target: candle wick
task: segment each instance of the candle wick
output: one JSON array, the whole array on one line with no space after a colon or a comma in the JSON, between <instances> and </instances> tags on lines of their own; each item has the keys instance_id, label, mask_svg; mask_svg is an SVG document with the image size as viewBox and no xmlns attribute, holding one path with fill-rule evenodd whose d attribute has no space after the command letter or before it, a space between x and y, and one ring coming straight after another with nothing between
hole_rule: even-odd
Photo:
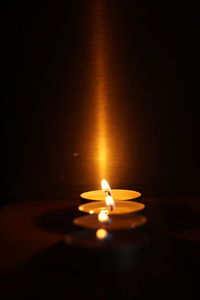
<instances>
[{"instance_id":1,"label":"candle wick","mask_svg":"<svg viewBox=\"0 0 200 300\"><path fill-rule=\"evenodd\" d=\"M111 196L111 192L109 191L105 191L105 193L109 196Z\"/></svg>"}]
</instances>

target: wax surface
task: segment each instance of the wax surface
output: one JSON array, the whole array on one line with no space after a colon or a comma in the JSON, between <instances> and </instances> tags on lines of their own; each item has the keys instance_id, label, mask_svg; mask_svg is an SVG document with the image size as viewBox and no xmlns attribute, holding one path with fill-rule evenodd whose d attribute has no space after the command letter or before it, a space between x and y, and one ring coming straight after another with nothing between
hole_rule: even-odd
<instances>
[{"instance_id":1,"label":"wax surface","mask_svg":"<svg viewBox=\"0 0 200 300\"><path fill-rule=\"evenodd\" d=\"M129 200L137 198L141 196L141 193L137 192L138 191L119 189L112 189L111 194L114 200L118 200L122 201L125 200ZM105 198L106 196L104 191L102 190L94 190L96 191L91 191L82 193L80 196L85 199L90 200L97 200L95 201L105 200Z\"/></svg>"},{"instance_id":2,"label":"wax surface","mask_svg":"<svg viewBox=\"0 0 200 300\"><path fill-rule=\"evenodd\" d=\"M147 222L147 218L142 215L137 214L133 215L117 216L112 216L111 222L107 224L101 224L98 220L97 216L95 215L88 215L79 217L74 219L73 223L78 226L91 229L97 229L101 227L102 227L108 230L116 230L130 228L135 228L143 225Z\"/></svg>"},{"instance_id":3,"label":"wax surface","mask_svg":"<svg viewBox=\"0 0 200 300\"><path fill-rule=\"evenodd\" d=\"M130 201L115 201L115 207L113 210L109 210L109 214L126 214L135 212L144 209L145 205L142 203ZM109 209L104 202L100 201L96 201L98 202L92 202L84 204L83 204L78 207L80 211L87 213L88 213L93 210L93 214L98 214L100 211Z\"/></svg>"}]
</instances>

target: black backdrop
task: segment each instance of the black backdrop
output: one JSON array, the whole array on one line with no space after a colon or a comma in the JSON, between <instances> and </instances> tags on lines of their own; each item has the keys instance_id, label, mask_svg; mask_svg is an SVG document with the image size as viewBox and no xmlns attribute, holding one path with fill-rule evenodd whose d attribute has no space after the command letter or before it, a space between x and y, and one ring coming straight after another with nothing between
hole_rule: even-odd
<instances>
[{"instance_id":1,"label":"black backdrop","mask_svg":"<svg viewBox=\"0 0 200 300\"><path fill-rule=\"evenodd\" d=\"M199 173L198 169L199 153L199 113L198 106L199 96L198 75L199 37L199 12L196 4L191 2L178 4L166 2L152 3L148 1L112 1L103 2L106 7L106 21L109 25L108 46L112 50L108 60L109 71L108 88L110 83L119 87L117 91L112 87L110 101L115 98L118 91L122 100L114 104L123 115L113 112L114 122L110 125L113 132L121 128L118 139L125 141L127 153L123 163L117 161L121 159L116 155L116 165L113 170L123 173L123 179L115 182L123 187L140 188L145 195L195 195L199 194ZM87 124L87 97L92 98L89 91L93 83L92 66L92 51L89 45L92 38L91 33L95 26L90 20L95 17L92 7L96 1L84 1L59 1L44 5L29 1L25 4L19 3L9 8L5 29L8 33L8 57L7 61L9 74L11 75L11 91L15 91L15 96L8 99L6 109L2 113L5 118L6 148L5 171L3 175L5 179L6 197L2 202L17 199L65 197L68 188L74 188L78 191L99 187L93 176L88 175L93 167L91 158L84 154L89 138L86 132ZM96 109L90 102L89 115Z\"/></svg>"}]
</instances>

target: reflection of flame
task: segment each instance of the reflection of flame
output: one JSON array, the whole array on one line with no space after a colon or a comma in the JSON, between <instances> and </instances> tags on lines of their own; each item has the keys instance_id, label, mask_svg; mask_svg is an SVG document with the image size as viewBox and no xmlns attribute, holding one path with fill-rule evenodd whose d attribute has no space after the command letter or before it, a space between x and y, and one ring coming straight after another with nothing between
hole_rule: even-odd
<instances>
[{"instance_id":1,"label":"reflection of flame","mask_svg":"<svg viewBox=\"0 0 200 300\"><path fill-rule=\"evenodd\" d=\"M105 201L107 206L110 207L114 207L115 203L114 198L113 200L112 196L108 195L107 197L106 195L106 200Z\"/></svg>"},{"instance_id":2,"label":"reflection of flame","mask_svg":"<svg viewBox=\"0 0 200 300\"><path fill-rule=\"evenodd\" d=\"M108 215L107 212L106 212L102 210L98 215L98 221L101 223L107 223L111 220L110 219Z\"/></svg>"},{"instance_id":3,"label":"reflection of flame","mask_svg":"<svg viewBox=\"0 0 200 300\"><path fill-rule=\"evenodd\" d=\"M102 229L98 229L96 232L96 237L100 240L102 240L108 237L108 233L107 230L100 228Z\"/></svg>"}]
</instances>

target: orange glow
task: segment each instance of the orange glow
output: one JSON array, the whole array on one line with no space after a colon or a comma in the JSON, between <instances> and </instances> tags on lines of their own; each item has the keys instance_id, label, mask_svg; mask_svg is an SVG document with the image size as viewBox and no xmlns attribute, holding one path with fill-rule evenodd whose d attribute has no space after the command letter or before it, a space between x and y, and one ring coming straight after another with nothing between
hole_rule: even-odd
<instances>
[{"instance_id":1,"label":"orange glow","mask_svg":"<svg viewBox=\"0 0 200 300\"><path fill-rule=\"evenodd\" d=\"M94 210L89 210L89 214L94 214Z\"/></svg>"},{"instance_id":2,"label":"orange glow","mask_svg":"<svg viewBox=\"0 0 200 300\"><path fill-rule=\"evenodd\" d=\"M113 198L109 195L107 197L106 195L106 200L105 201L107 206L112 207L115 205L115 202Z\"/></svg>"},{"instance_id":3,"label":"orange glow","mask_svg":"<svg viewBox=\"0 0 200 300\"><path fill-rule=\"evenodd\" d=\"M108 1L97 0L93 1L88 1L88 8L90 12L87 25L89 35L87 48L89 56L86 56L88 61L86 72L88 74L87 97L84 98L83 107L84 111L86 111L88 116L85 125L84 135L85 137L83 142L86 147L83 154L80 153L80 157L85 158L90 161L87 165L84 161L84 168L88 169L91 173L90 175L93 183L100 182L102 178L106 178L111 181L116 185L123 176L122 172L116 172L117 169L121 169L124 173L124 169L128 163L126 153L126 139L128 136L124 130L124 126L126 126L127 118L126 114L123 114L123 95L121 91L121 85L124 81L121 81L120 68L114 68L117 62L117 58L116 54L118 54L113 43L113 26L110 21L110 12L112 16L112 8L108 6ZM82 145L81 140L79 145ZM77 154L79 153L77 148Z\"/></svg>"},{"instance_id":4,"label":"orange glow","mask_svg":"<svg viewBox=\"0 0 200 300\"><path fill-rule=\"evenodd\" d=\"M107 75L106 62L107 56L106 49L107 43L105 39L105 31L106 29L104 25L105 20L104 17L106 9L106 6L103 5L101 1L96 1L95 6L95 19L94 42L94 61L96 77L96 81L95 94L97 109L97 145L97 151L96 155L97 161L97 165L99 172L99 178L108 177L109 168L108 167L108 149L109 151L108 144L109 139L108 132L108 122L109 122L107 113L108 107L108 99L107 95L108 93L106 84L107 80Z\"/></svg>"},{"instance_id":5,"label":"orange glow","mask_svg":"<svg viewBox=\"0 0 200 300\"><path fill-rule=\"evenodd\" d=\"M103 211L101 211L98 215L98 221L101 223L108 223L110 220L109 216L108 215L108 214Z\"/></svg>"},{"instance_id":6,"label":"orange glow","mask_svg":"<svg viewBox=\"0 0 200 300\"><path fill-rule=\"evenodd\" d=\"M103 229L98 229L96 232L96 236L99 240L103 240L103 239L107 238L108 234L107 230Z\"/></svg>"},{"instance_id":7,"label":"orange glow","mask_svg":"<svg viewBox=\"0 0 200 300\"><path fill-rule=\"evenodd\" d=\"M98 131L97 138L98 138L97 143L97 158L99 173L99 177L101 178L105 176L108 176L108 172L107 168L108 164L108 144L107 142L108 138L107 136L106 121L105 101L106 101L104 89L104 84L100 81L97 85L97 91L96 89L97 95L97 109L98 113L97 126L97 133Z\"/></svg>"}]
</instances>

